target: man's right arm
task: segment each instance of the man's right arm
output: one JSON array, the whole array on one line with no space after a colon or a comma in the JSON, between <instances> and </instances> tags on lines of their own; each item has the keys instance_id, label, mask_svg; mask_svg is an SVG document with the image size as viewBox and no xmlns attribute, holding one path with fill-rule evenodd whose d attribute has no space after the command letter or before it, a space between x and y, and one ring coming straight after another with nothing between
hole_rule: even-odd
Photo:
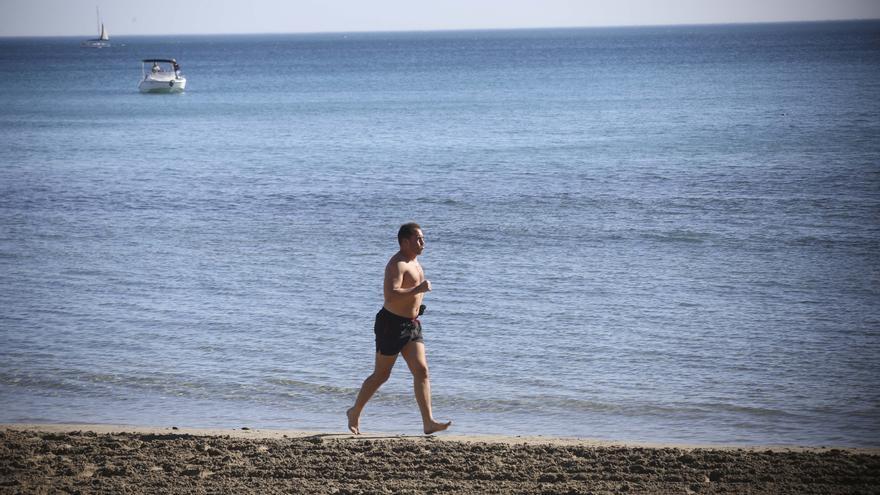
<instances>
[{"instance_id":1,"label":"man's right arm","mask_svg":"<svg viewBox=\"0 0 880 495\"><path fill-rule=\"evenodd\" d=\"M388 264L386 268L384 290L386 299L396 299L409 298L417 294L431 291L430 283L427 279L415 286L406 288L402 287L405 273L402 262L393 262Z\"/></svg>"}]
</instances>

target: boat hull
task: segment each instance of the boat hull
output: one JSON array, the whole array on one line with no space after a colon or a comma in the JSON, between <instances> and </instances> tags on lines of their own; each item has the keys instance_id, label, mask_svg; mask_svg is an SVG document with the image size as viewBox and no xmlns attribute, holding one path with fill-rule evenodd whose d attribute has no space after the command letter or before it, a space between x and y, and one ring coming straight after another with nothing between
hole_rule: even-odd
<instances>
[{"instance_id":1,"label":"boat hull","mask_svg":"<svg viewBox=\"0 0 880 495\"><path fill-rule=\"evenodd\" d=\"M186 79L181 77L167 80L157 80L148 78L141 81L139 85L139 91L143 93L178 93L184 91L186 84Z\"/></svg>"},{"instance_id":2,"label":"boat hull","mask_svg":"<svg viewBox=\"0 0 880 495\"><path fill-rule=\"evenodd\" d=\"M111 46L109 41L103 40L86 40L81 42L81 47L98 48L106 48Z\"/></svg>"}]
</instances>

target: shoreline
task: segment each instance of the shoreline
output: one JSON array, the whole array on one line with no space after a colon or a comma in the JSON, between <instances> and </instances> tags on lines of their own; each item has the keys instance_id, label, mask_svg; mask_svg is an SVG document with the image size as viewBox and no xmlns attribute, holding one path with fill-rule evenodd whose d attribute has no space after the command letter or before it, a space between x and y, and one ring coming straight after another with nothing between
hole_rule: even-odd
<instances>
[{"instance_id":1,"label":"shoreline","mask_svg":"<svg viewBox=\"0 0 880 495\"><path fill-rule=\"evenodd\" d=\"M11 493L284 493L358 494L363 493L556 493L583 494L640 493L797 493L801 494L880 493L880 449L852 449L796 447L679 446L635 444L578 439L460 435L418 436L313 432L290 430L186 428L75 424L1 424L0 429L0 494Z\"/></svg>"},{"instance_id":2,"label":"shoreline","mask_svg":"<svg viewBox=\"0 0 880 495\"><path fill-rule=\"evenodd\" d=\"M575 437L562 437L535 435L456 434L452 432L444 432L433 435L414 435L386 432L367 432L358 436L342 430L337 431L258 428L208 428L92 423L0 423L0 431L13 430L46 433L93 432L97 434L110 434L127 433L145 435L172 435L206 437L223 437L258 440L263 439L285 439L321 438L328 440L390 440L433 441L514 445L547 445L555 447L614 447L640 449L662 449L767 452L811 452L816 453L839 451L855 454L880 455L880 447L819 446L766 444L757 445L737 444L640 442L605 440Z\"/></svg>"}]
</instances>

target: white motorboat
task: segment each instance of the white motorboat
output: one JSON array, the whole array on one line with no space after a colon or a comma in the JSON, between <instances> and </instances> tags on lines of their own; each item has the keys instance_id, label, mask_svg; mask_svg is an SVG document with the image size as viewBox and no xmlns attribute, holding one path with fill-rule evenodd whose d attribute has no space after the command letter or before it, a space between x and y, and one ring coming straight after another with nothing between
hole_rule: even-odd
<instances>
[{"instance_id":1,"label":"white motorboat","mask_svg":"<svg viewBox=\"0 0 880 495\"><path fill-rule=\"evenodd\" d=\"M180 72L180 66L175 59L144 59L142 62L143 77L138 87L141 92L148 93L175 93L184 91L186 84L186 79Z\"/></svg>"},{"instance_id":2,"label":"white motorboat","mask_svg":"<svg viewBox=\"0 0 880 495\"><path fill-rule=\"evenodd\" d=\"M85 47L99 48L103 48L111 46L109 42L109 36L105 27L103 23L100 19L100 15L98 9L96 8L97 21L100 27L100 32L99 37L95 39L91 39L82 41L81 45Z\"/></svg>"}]
</instances>

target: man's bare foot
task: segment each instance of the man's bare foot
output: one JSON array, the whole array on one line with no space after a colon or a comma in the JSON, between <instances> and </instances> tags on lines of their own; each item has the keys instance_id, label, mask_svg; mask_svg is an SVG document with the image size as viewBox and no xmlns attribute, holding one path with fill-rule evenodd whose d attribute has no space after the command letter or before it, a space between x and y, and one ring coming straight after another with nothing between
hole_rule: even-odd
<instances>
[{"instance_id":1,"label":"man's bare foot","mask_svg":"<svg viewBox=\"0 0 880 495\"><path fill-rule=\"evenodd\" d=\"M359 415L353 415L354 411L354 407L348 409L346 413L348 420L348 427L351 432L356 435L360 434L359 427Z\"/></svg>"},{"instance_id":2,"label":"man's bare foot","mask_svg":"<svg viewBox=\"0 0 880 495\"><path fill-rule=\"evenodd\" d=\"M429 435L441 431L445 430L451 426L452 422L453 421L449 421L445 423L436 422L432 420L432 421L424 426L424 434Z\"/></svg>"}]
</instances>

